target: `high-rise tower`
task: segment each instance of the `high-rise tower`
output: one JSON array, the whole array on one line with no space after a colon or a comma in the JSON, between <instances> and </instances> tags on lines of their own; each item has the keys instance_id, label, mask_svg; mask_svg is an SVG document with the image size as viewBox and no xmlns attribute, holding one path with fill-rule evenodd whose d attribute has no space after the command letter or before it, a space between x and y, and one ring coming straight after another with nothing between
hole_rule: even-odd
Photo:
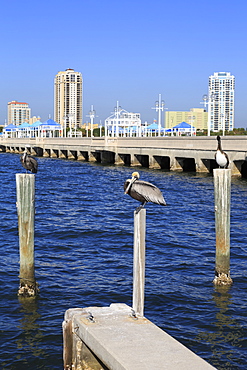
<instances>
[{"instance_id":1,"label":"high-rise tower","mask_svg":"<svg viewBox=\"0 0 247 370\"><path fill-rule=\"evenodd\" d=\"M210 129L213 131L217 131L222 130L224 135L225 130L232 131L234 127L234 97L235 81L235 77L228 72L218 72L213 75L209 77L209 86L208 95L209 99L208 106L208 110Z\"/></svg>"},{"instance_id":2,"label":"high-rise tower","mask_svg":"<svg viewBox=\"0 0 247 370\"><path fill-rule=\"evenodd\" d=\"M55 121L59 123L64 127L65 122L67 127L69 126L73 128L82 126L82 82L83 84L82 75L80 72L76 72L72 69L67 69L64 71L58 72L54 80L54 117Z\"/></svg>"}]
</instances>

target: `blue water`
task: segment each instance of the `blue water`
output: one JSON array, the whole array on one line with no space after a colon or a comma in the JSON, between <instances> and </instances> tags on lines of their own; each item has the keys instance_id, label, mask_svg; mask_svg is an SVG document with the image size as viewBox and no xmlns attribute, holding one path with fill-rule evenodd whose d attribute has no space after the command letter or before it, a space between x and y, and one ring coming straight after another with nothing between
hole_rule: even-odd
<instances>
[{"instance_id":1,"label":"blue water","mask_svg":"<svg viewBox=\"0 0 247 370\"><path fill-rule=\"evenodd\" d=\"M121 302L132 305L133 212L138 203L123 192L123 181L131 176L132 168L96 165L75 161L39 158L39 171L36 177L35 256L36 279L41 289L38 299L22 299L17 296L19 281L19 256L15 174L24 171L20 165L19 155L0 153L1 200L0 205L1 224L0 231L1 248L0 291L0 367L5 370L62 369L62 322L65 311L71 307L103 306ZM227 370L247 369L247 189L247 180L233 179L232 184L231 215L231 274L234 284L228 289L219 290L213 286L215 253L214 204L213 181L212 175L201 175L139 169L142 178L155 184L162 190L169 207L147 204L145 316L217 368Z\"/></svg>"}]
</instances>

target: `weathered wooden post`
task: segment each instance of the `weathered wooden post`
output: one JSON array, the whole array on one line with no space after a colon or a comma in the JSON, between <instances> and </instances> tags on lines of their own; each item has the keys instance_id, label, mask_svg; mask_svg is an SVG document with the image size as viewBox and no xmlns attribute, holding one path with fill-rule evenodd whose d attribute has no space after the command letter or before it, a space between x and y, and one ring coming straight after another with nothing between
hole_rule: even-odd
<instances>
[{"instance_id":1,"label":"weathered wooden post","mask_svg":"<svg viewBox=\"0 0 247 370\"><path fill-rule=\"evenodd\" d=\"M231 169L213 169L214 181L215 209L215 218L216 240L216 252L215 273L215 277L213 281L214 285L228 285L232 284L232 280L230 277L230 207L231 185Z\"/></svg>"},{"instance_id":2,"label":"weathered wooden post","mask_svg":"<svg viewBox=\"0 0 247 370\"><path fill-rule=\"evenodd\" d=\"M134 246L133 269L133 310L142 316L144 315L144 297L145 275L145 245L146 223L146 209L142 209L138 212L134 211Z\"/></svg>"},{"instance_id":3,"label":"weathered wooden post","mask_svg":"<svg viewBox=\"0 0 247 370\"><path fill-rule=\"evenodd\" d=\"M38 291L37 284L35 280L34 263L34 224L35 202L35 174L16 174L17 203L18 222L19 238L20 267L20 286L18 291L18 295L27 296L35 296Z\"/></svg>"}]
</instances>

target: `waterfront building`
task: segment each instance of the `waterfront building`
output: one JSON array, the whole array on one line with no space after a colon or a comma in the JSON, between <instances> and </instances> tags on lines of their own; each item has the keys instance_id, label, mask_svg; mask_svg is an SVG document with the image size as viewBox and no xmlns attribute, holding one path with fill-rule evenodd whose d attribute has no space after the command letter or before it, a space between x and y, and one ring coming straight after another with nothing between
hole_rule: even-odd
<instances>
[{"instance_id":1,"label":"waterfront building","mask_svg":"<svg viewBox=\"0 0 247 370\"><path fill-rule=\"evenodd\" d=\"M39 116L37 117L38 116L34 116L29 119L29 124L31 125L36 122L39 121L40 121L40 117Z\"/></svg>"},{"instance_id":2,"label":"waterfront building","mask_svg":"<svg viewBox=\"0 0 247 370\"><path fill-rule=\"evenodd\" d=\"M216 131L222 130L224 135L225 130L232 131L234 127L234 103L235 81L235 77L228 72L217 72L213 75L209 76L208 97L208 103L209 125L211 131Z\"/></svg>"},{"instance_id":3,"label":"waterfront building","mask_svg":"<svg viewBox=\"0 0 247 370\"><path fill-rule=\"evenodd\" d=\"M31 115L31 109L30 109L28 104L24 102L10 101L12 102L8 102L8 124L20 125L24 122L29 122Z\"/></svg>"},{"instance_id":4,"label":"waterfront building","mask_svg":"<svg viewBox=\"0 0 247 370\"><path fill-rule=\"evenodd\" d=\"M37 121L32 124L25 122L20 125L9 124L3 128L3 137L8 138L45 138L60 137L62 134L62 126L56 122L51 119L46 120L48 121L43 122Z\"/></svg>"},{"instance_id":5,"label":"waterfront building","mask_svg":"<svg viewBox=\"0 0 247 370\"><path fill-rule=\"evenodd\" d=\"M117 101L117 105L114 110L114 113L105 120L105 128L106 136L113 136L117 137L121 136L126 137L138 136L142 136L144 127L141 124L140 113L132 113L125 110L121 108Z\"/></svg>"},{"instance_id":6,"label":"waterfront building","mask_svg":"<svg viewBox=\"0 0 247 370\"><path fill-rule=\"evenodd\" d=\"M166 111L165 114L166 129L170 129L178 125L182 122L184 122L188 123L193 126L198 130L207 130L208 114L205 109L201 108L191 108L190 111Z\"/></svg>"},{"instance_id":7,"label":"waterfront building","mask_svg":"<svg viewBox=\"0 0 247 370\"><path fill-rule=\"evenodd\" d=\"M54 117L55 121L62 125L65 132L65 127L69 127L71 129L75 129L82 126L82 115L83 111L82 106L83 81L81 73L73 70L75 69L66 69L65 71L61 71L55 76L54 83Z\"/></svg>"}]
</instances>

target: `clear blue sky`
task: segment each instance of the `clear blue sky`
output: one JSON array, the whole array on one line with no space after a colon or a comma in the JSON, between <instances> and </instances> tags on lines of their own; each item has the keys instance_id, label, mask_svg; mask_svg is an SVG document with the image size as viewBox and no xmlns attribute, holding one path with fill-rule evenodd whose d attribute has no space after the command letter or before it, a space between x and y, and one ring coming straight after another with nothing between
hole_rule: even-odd
<instances>
[{"instance_id":1,"label":"clear blue sky","mask_svg":"<svg viewBox=\"0 0 247 370\"><path fill-rule=\"evenodd\" d=\"M60 71L71 68L82 73L84 82L83 106L85 122L92 103L101 122L111 114L117 101L125 110L141 113L142 121L152 122L157 116L153 107L160 93L168 110L188 110L193 107L201 107L202 96L207 92L209 75L221 71L230 72L236 77L235 100L235 127L247 127L246 105L247 87L247 0L210 0L206 1L190 0L155 0L151 1L129 0L72 0L68 1L44 0L39 2L28 0L19 1L1 2L0 43L1 52L0 63L1 82L0 89L0 124L7 118L7 102L14 100L27 102L32 110L32 115L39 115L44 122L50 113L53 118L53 92L54 76Z\"/></svg>"}]
</instances>

